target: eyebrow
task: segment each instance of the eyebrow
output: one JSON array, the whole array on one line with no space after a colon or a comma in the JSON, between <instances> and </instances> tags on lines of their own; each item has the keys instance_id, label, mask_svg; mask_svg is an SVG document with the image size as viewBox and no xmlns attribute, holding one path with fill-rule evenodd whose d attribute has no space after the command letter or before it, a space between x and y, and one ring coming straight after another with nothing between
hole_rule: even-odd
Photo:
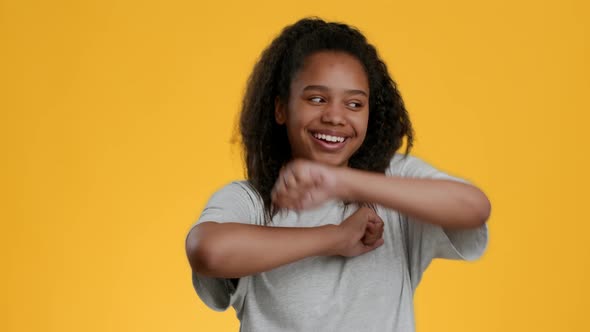
<instances>
[{"instance_id":1,"label":"eyebrow","mask_svg":"<svg viewBox=\"0 0 590 332\"><path fill-rule=\"evenodd\" d=\"M327 87L322 85L307 85L303 90L304 92L310 90L317 90L325 92L329 92L330 88ZM356 89L351 89L349 90L345 90L345 93L350 95L359 94L363 95L368 98L368 94L365 91Z\"/></svg>"}]
</instances>

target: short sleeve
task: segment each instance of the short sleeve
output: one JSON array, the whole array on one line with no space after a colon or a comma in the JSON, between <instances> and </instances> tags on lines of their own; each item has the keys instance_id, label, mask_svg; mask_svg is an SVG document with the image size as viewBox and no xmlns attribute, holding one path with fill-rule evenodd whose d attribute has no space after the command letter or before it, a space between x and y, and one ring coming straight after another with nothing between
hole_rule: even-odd
<instances>
[{"instance_id":1,"label":"short sleeve","mask_svg":"<svg viewBox=\"0 0 590 332\"><path fill-rule=\"evenodd\" d=\"M197 221L191 226L186 236L198 224L202 222L216 222L220 223L229 222L259 224L263 224L263 217L262 202L252 187L245 181L234 181L225 186L213 194L207 203L203 211ZM249 281L249 277L240 278L237 288L233 284L230 279L209 277L200 275L193 271L192 276L193 287L200 298L208 307L216 311L225 311L231 304L238 312L243 302Z\"/></svg>"},{"instance_id":2,"label":"short sleeve","mask_svg":"<svg viewBox=\"0 0 590 332\"><path fill-rule=\"evenodd\" d=\"M213 194L207 203L197 222L195 222L191 228L200 222L213 221L221 223L226 222L233 222L244 223L261 224L262 202L255 190L247 181L235 181L228 184Z\"/></svg>"},{"instance_id":3,"label":"short sleeve","mask_svg":"<svg viewBox=\"0 0 590 332\"><path fill-rule=\"evenodd\" d=\"M487 224L472 229L445 229L440 226L427 223L405 215L400 215L400 225L404 235L413 288L419 284L422 274L434 258L441 258L473 261L481 257L487 246L488 238ZM403 155L396 154L390 165L389 174L407 177L451 180L471 184L467 180L452 176L436 168L419 158L408 155L404 159Z\"/></svg>"}]
</instances>

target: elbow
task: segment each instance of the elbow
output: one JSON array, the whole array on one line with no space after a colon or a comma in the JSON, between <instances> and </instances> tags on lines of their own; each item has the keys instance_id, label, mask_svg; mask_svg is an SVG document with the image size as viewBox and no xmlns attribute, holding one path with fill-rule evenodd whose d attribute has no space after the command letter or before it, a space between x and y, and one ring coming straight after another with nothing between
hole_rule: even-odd
<instances>
[{"instance_id":1,"label":"elbow","mask_svg":"<svg viewBox=\"0 0 590 332\"><path fill-rule=\"evenodd\" d=\"M490 216L491 212L491 204L489 200L485 194L479 189L474 187L476 192L472 197L473 200L471 204L473 208L473 226L478 227L483 226L488 220Z\"/></svg>"},{"instance_id":2,"label":"elbow","mask_svg":"<svg viewBox=\"0 0 590 332\"><path fill-rule=\"evenodd\" d=\"M486 223L488 220L491 214L491 204L488 198L484 195L485 201L481 210L481 219L482 225Z\"/></svg>"},{"instance_id":3,"label":"elbow","mask_svg":"<svg viewBox=\"0 0 590 332\"><path fill-rule=\"evenodd\" d=\"M478 188L472 185L468 185L469 189L461 194L459 200L461 207L462 205L461 221L456 223L456 227L461 228L477 228L485 225L489 218L491 211L491 203L485 194Z\"/></svg>"},{"instance_id":4,"label":"elbow","mask_svg":"<svg viewBox=\"0 0 590 332\"><path fill-rule=\"evenodd\" d=\"M199 225L192 229L187 238L186 243L186 252L189 263L193 271L199 274L207 276L215 276L217 270L219 265L218 262L221 261L220 256L213 244L207 237L203 228Z\"/></svg>"}]
</instances>

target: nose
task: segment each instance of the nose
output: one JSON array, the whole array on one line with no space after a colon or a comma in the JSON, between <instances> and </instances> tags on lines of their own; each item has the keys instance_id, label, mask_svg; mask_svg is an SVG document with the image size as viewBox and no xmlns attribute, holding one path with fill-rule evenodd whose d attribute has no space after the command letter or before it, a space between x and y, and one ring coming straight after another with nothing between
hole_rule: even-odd
<instances>
[{"instance_id":1,"label":"nose","mask_svg":"<svg viewBox=\"0 0 590 332\"><path fill-rule=\"evenodd\" d=\"M321 120L322 122L327 123L334 125L342 125L346 123L345 114L345 110L343 106L335 103L329 103L325 108L322 113Z\"/></svg>"}]
</instances>

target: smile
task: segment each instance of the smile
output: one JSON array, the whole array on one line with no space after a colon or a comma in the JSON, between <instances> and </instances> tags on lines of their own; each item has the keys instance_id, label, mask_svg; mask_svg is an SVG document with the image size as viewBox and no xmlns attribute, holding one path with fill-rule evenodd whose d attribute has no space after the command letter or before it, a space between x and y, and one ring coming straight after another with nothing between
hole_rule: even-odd
<instances>
[{"instance_id":1,"label":"smile","mask_svg":"<svg viewBox=\"0 0 590 332\"><path fill-rule=\"evenodd\" d=\"M330 135L318 133L310 133L313 138L313 140L320 149L329 152L334 152L339 150L345 146L348 140L348 137Z\"/></svg>"},{"instance_id":2,"label":"smile","mask_svg":"<svg viewBox=\"0 0 590 332\"><path fill-rule=\"evenodd\" d=\"M340 143L345 141L343 140L347 139L344 137L334 136L317 133L313 133L315 134L311 134L317 139L318 139L329 142L336 143Z\"/></svg>"}]
</instances>

